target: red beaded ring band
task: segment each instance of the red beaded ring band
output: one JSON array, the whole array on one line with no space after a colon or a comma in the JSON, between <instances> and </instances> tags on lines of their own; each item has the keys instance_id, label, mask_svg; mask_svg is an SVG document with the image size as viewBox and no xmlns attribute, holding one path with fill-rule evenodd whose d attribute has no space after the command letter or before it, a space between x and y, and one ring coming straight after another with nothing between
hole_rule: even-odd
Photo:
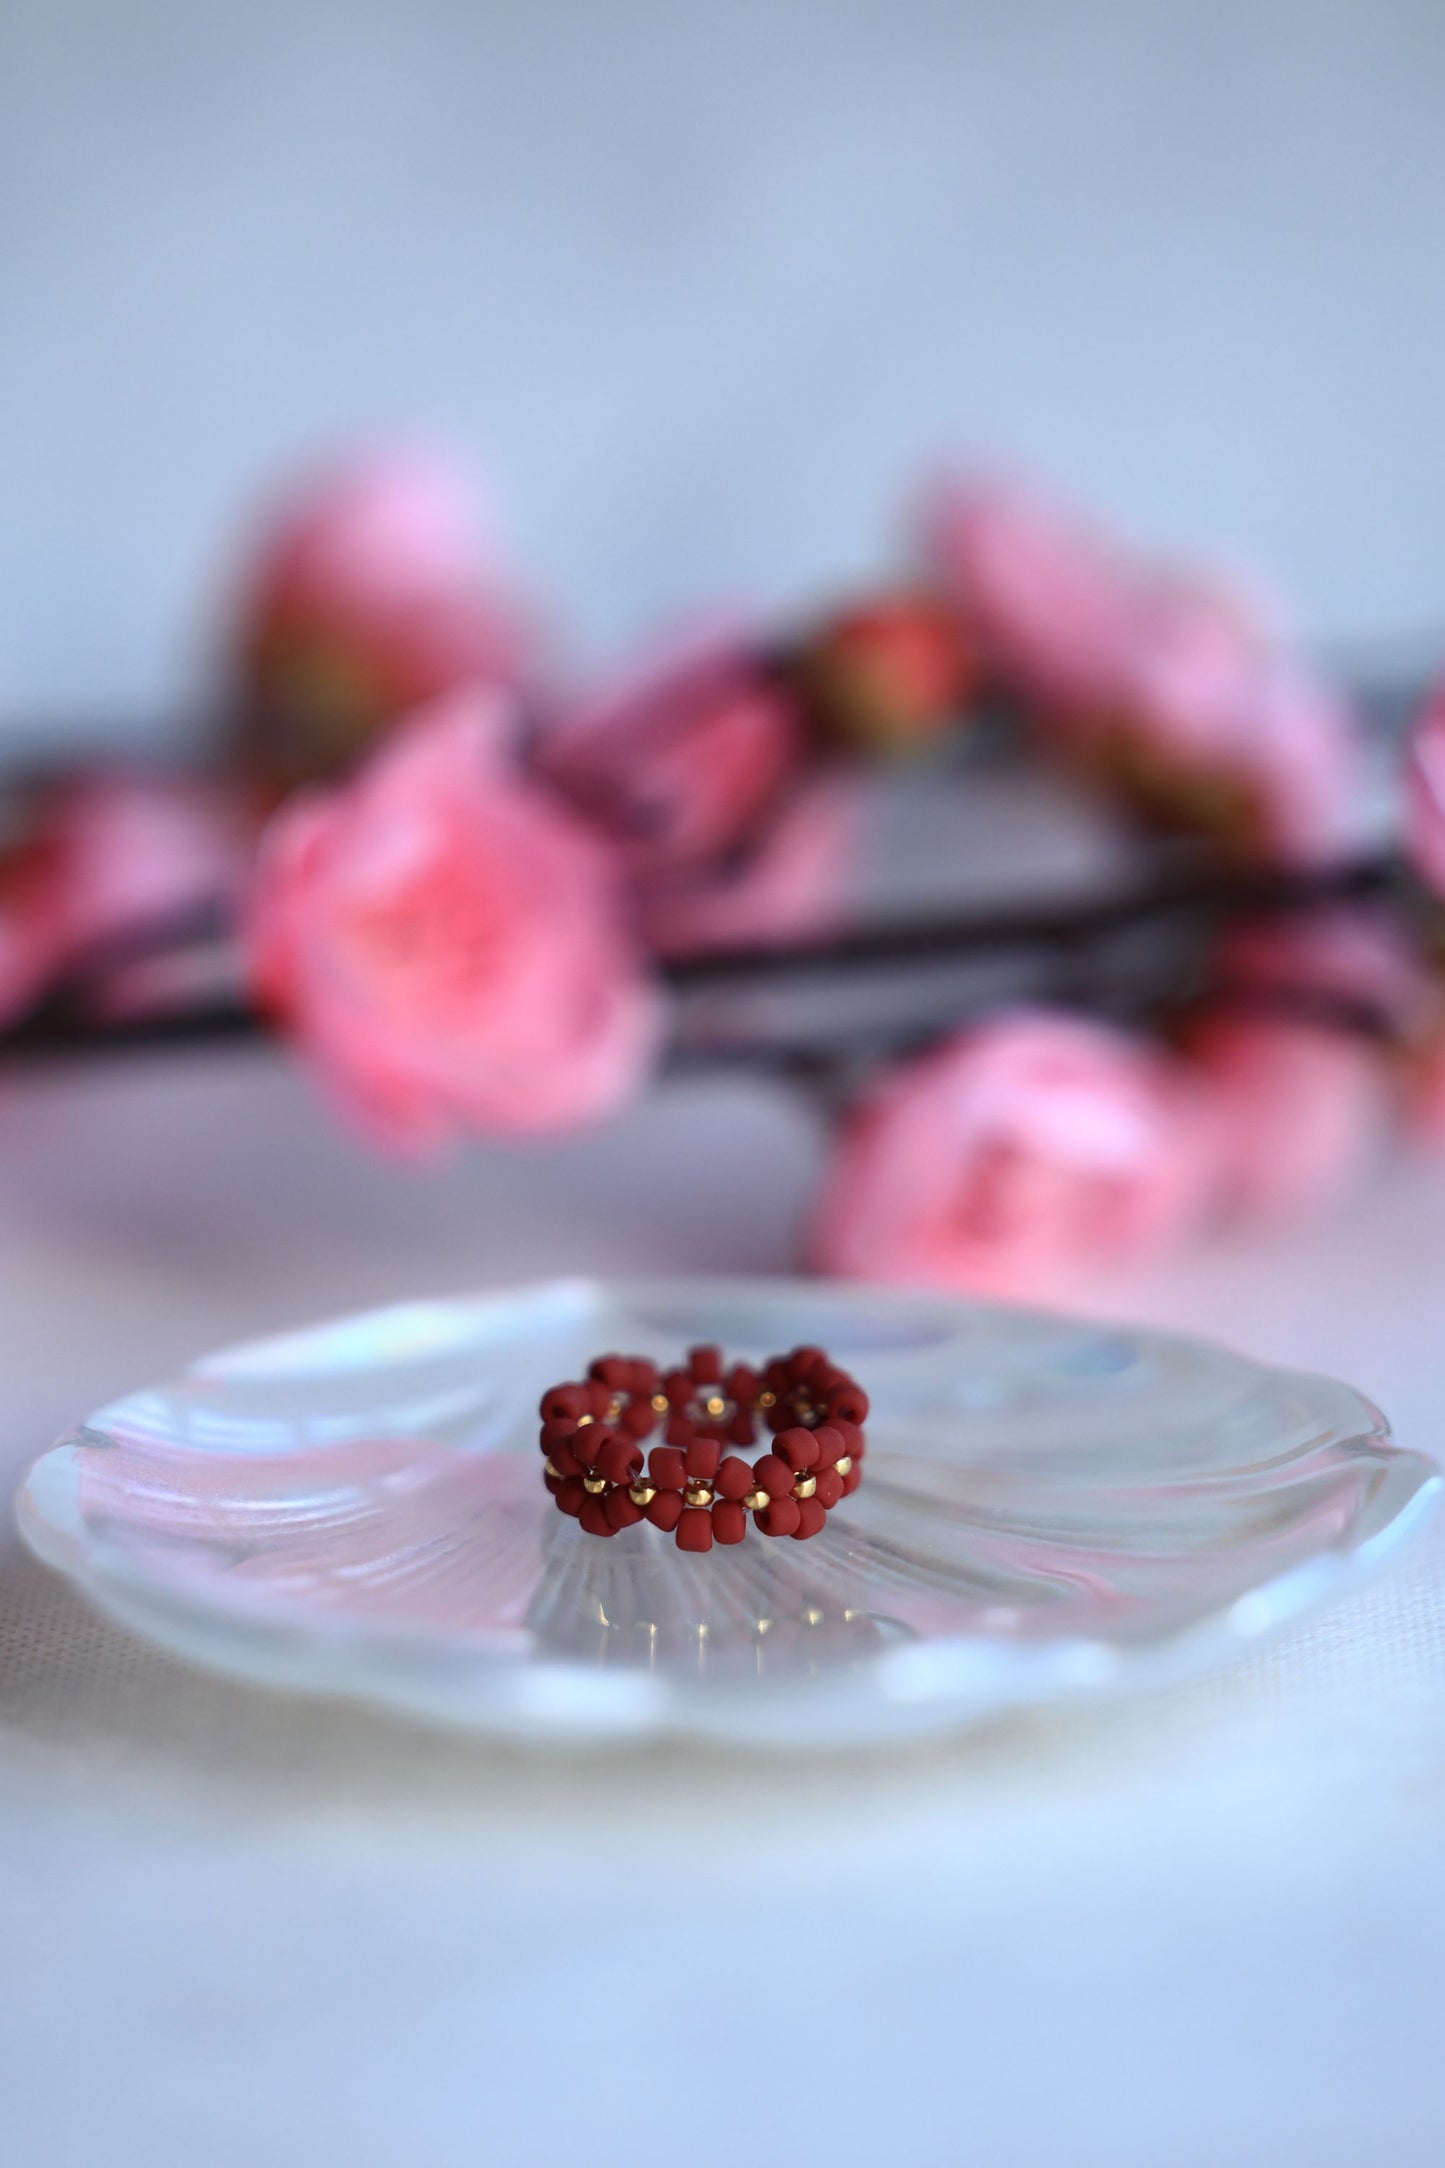
<instances>
[{"instance_id":1,"label":"red beaded ring band","mask_svg":"<svg viewBox=\"0 0 1445 2168\"><path fill-rule=\"evenodd\" d=\"M820 1532L829 1510L861 1482L867 1395L819 1349L805 1346L768 1362L760 1373L739 1362L727 1370L716 1346L692 1348L686 1366L663 1373L648 1359L606 1355L590 1364L587 1380L551 1387L540 1403L544 1479L558 1506L592 1535L609 1537L646 1519L690 1552L743 1541L750 1512L764 1535L805 1540ZM723 1448L754 1445L759 1422L773 1434L773 1446L752 1464ZM642 1441L664 1419L664 1442L651 1448L644 1476Z\"/></svg>"}]
</instances>

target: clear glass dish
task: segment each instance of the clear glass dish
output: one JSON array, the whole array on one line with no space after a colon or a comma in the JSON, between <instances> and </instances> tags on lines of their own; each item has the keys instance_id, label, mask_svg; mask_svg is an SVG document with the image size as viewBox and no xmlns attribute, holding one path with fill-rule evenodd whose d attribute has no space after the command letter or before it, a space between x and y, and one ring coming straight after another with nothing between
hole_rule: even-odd
<instances>
[{"instance_id":1,"label":"clear glass dish","mask_svg":"<svg viewBox=\"0 0 1445 2168\"><path fill-rule=\"evenodd\" d=\"M573 1282L391 1308L230 1350L100 1411L34 1465L19 1496L19 1522L32 1547L113 1618L188 1659L282 1689L345 1695L498 1736L580 1744L683 1734L788 1749L875 1745L959 1726L1013 1706L1148 1688L1228 1657L1377 1565L1423 1519L1441 1484L1431 1462L1392 1446L1382 1417L1347 1385L1280 1370L1180 1338L865 1286L793 1281ZM556 1511L542 1484L536 1438L538 1394L607 1349L673 1359L701 1339L751 1359L817 1341L854 1373L872 1396L866 1481L810 1543L763 1539L691 1556L646 1524L601 1542Z\"/></svg>"}]
</instances>

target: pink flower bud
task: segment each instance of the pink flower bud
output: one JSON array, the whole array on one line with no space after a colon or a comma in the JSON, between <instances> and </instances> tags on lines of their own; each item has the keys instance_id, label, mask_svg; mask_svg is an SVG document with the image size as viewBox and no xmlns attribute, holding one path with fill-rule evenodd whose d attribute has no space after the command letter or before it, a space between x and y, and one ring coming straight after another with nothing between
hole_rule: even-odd
<instances>
[{"instance_id":1,"label":"pink flower bud","mask_svg":"<svg viewBox=\"0 0 1445 2168\"><path fill-rule=\"evenodd\" d=\"M459 687L515 684L527 637L510 585L497 568L460 471L415 451L377 451L305 482L261 537L239 601L234 639L238 674L238 749L247 772L273 797L300 783L328 777L353 762L394 722L420 705Z\"/></svg>"}]
</instances>

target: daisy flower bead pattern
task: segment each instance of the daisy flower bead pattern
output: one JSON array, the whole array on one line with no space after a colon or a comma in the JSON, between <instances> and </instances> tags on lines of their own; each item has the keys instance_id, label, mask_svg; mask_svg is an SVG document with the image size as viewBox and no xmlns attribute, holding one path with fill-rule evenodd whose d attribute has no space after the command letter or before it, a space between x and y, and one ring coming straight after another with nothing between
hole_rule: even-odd
<instances>
[{"instance_id":1,"label":"daisy flower bead pattern","mask_svg":"<svg viewBox=\"0 0 1445 2168\"><path fill-rule=\"evenodd\" d=\"M691 1348L685 1365L663 1372L647 1358L606 1355L594 1360L585 1379L549 1387L540 1404L544 1481L561 1511L575 1517L586 1533L608 1538L646 1519L690 1552L743 1541L750 1515L763 1535L805 1540L820 1532L829 1512L861 1482L868 1395L819 1348L806 1346L769 1360L759 1372L741 1361L728 1366L716 1345ZM738 1449L756 1446L763 1431L772 1442L751 1464ZM644 1455L643 1441L661 1426L661 1439Z\"/></svg>"}]
</instances>

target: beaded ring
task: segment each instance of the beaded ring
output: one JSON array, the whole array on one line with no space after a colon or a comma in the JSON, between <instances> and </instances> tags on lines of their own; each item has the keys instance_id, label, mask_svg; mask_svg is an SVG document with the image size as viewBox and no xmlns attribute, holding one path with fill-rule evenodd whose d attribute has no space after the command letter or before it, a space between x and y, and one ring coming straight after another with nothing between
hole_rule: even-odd
<instances>
[{"instance_id":1,"label":"beaded ring","mask_svg":"<svg viewBox=\"0 0 1445 2168\"><path fill-rule=\"evenodd\" d=\"M560 1511L575 1517L587 1533L608 1538L646 1519L690 1552L743 1541L751 1512L763 1535L805 1540L819 1533L830 1510L861 1483L868 1395L818 1347L803 1346L767 1362L760 1373L742 1362L726 1368L717 1346L691 1348L686 1365L663 1373L648 1359L606 1354L590 1364L587 1379L551 1387L540 1402L544 1480ZM752 1463L724 1448L753 1446L760 1423L772 1436L771 1448ZM644 1457L642 1442L662 1422L664 1439Z\"/></svg>"}]
</instances>

